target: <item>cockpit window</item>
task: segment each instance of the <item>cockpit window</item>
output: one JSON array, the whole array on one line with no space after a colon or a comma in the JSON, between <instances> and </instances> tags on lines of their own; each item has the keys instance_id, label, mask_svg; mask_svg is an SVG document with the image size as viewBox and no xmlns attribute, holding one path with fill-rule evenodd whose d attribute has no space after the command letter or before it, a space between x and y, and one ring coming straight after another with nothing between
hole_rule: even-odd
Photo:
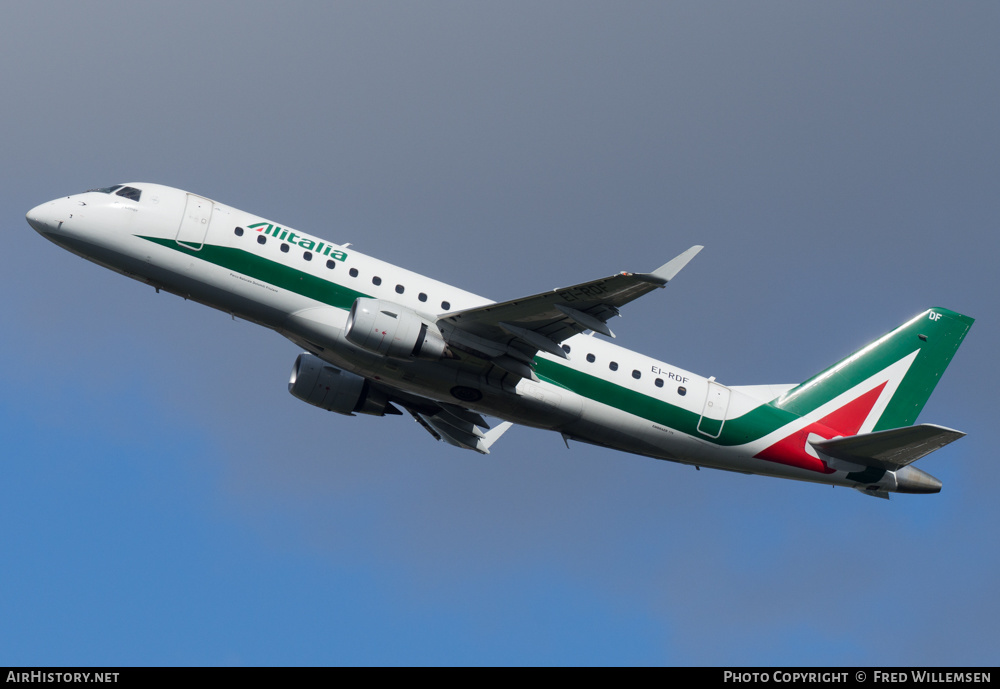
<instances>
[{"instance_id":1,"label":"cockpit window","mask_svg":"<svg viewBox=\"0 0 1000 689\"><path fill-rule=\"evenodd\" d=\"M97 192L109 194L113 193L124 185L114 185L109 187L90 189L89 192Z\"/></svg>"},{"instance_id":2,"label":"cockpit window","mask_svg":"<svg viewBox=\"0 0 1000 689\"><path fill-rule=\"evenodd\" d=\"M137 188L125 186L116 192L116 195L123 197L130 200L138 202L141 196L141 190L137 189Z\"/></svg>"}]
</instances>

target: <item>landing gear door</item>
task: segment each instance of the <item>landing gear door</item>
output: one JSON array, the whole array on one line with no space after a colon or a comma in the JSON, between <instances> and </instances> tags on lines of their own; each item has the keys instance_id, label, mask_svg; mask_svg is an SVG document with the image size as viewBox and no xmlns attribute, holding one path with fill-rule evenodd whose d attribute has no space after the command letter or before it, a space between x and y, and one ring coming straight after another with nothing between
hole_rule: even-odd
<instances>
[{"instance_id":1,"label":"landing gear door","mask_svg":"<svg viewBox=\"0 0 1000 689\"><path fill-rule=\"evenodd\" d=\"M731 391L726 387L713 381L709 381L707 394L701 417L697 426L697 430L704 435L713 438L718 438L721 433L730 399Z\"/></svg>"},{"instance_id":2,"label":"landing gear door","mask_svg":"<svg viewBox=\"0 0 1000 689\"><path fill-rule=\"evenodd\" d=\"M189 249L200 250L204 243L211 219L214 207L213 201L190 193L187 196L186 204L176 238L177 243Z\"/></svg>"}]
</instances>

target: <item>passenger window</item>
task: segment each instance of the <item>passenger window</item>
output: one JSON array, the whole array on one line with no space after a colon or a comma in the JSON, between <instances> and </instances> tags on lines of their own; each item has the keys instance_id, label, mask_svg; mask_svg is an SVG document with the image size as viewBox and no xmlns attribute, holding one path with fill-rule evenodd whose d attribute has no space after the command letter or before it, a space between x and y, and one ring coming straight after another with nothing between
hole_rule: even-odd
<instances>
[{"instance_id":1,"label":"passenger window","mask_svg":"<svg viewBox=\"0 0 1000 689\"><path fill-rule=\"evenodd\" d=\"M372 283L377 286L381 285L381 278L375 275L372 279Z\"/></svg>"},{"instance_id":2,"label":"passenger window","mask_svg":"<svg viewBox=\"0 0 1000 689\"><path fill-rule=\"evenodd\" d=\"M428 298L426 294L421 292L418 296L418 300L422 302L426 302Z\"/></svg>"},{"instance_id":3,"label":"passenger window","mask_svg":"<svg viewBox=\"0 0 1000 689\"><path fill-rule=\"evenodd\" d=\"M243 236L245 230L241 227L236 227L234 231L237 237L238 236Z\"/></svg>"},{"instance_id":4,"label":"passenger window","mask_svg":"<svg viewBox=\"0 0 1000 689\"><path fill-rule=\"evenodd\" d=\"M326 267L329 269L334 269L336 264L336 262L335 261L331 259L326 262Z\"/></svg>"},{"instance_id":5,"label":"passenger window","mask_svg":"<svg viewBox=\"0 0 1000 689\"><path fill-rule=\"evenodd\" d=\"M563 346L562 344L562 349L565 353L569 354L571 350L570 346L564 344Z\"/></svg>"},{"instance_id":6,"label":"passenger window","mask_svg":"<svg viewBox=\"0 0 1000 689\"><path fill-rule=\"evenodd\" d=\"M266 244L267 237L262 234L257 236L257 242L262 245Z\"/></svg>"},{"instance_id":7,"label":"passenger window","mask_svg":"<svg viewBox=\"0 0 1000 689\"><path fill-rule=\"evenodd\" d=\"M451 309L451 305L450 302L446 301L442 301L441 306L443 310L447 311Z\"/></svg>"},{"instance_id":8,"label":"passenger window","mask_svg":"<svg viewBox=\"0 0 1000 689\"><path fill-rule=\"evenodd\" d=\"M397 284L395 288L396 293L401 294L405 293L404 292L404 286Z\"/></svg>"},{"instance_id":9,"label":"passenger window","mask_svg":"<svg viewBox=\"0 0 1000 689\"><path fill-rule=\"evenodd\" d=\"M661 388L663 387L664 383L663 379L659 378L658 377L655 381L655 383L656 387Z\"/></svg>"},{"instance_id":10,"label":"passenger window","mask_svg":"<svg viewBox=\"0 0 1000 689\"><path fill-rule=\"evenodd\" d=\"M632 373L632 377L637 380L641 378L641 372L637 370L633 370Z\"/></svg>"},{"instance_id":11,"label":"passenger window","mask_svg":"<svg viewBox=\"0 0 1000 689\"><path fill-rule=\"evenodd\" d=\"M309 261L311 261L312 257L313 256L311 252L306 251L303 255L304 260Z\"/></svg>"},{"instance_id":12,"label":"passenger window","mask_svg":"<svg viewBox=\"0 0 1000 689\"><path fill-rule=\"evenodd\" d=\"M588 353L586 356L586 360L591 363L593 363L596 361L596 357L592 353Z\"/></svg>"},{"instance_id":13,"label":"passenger window","mask_svg":"<svg viewBox=\"0 0 1000 689\"><path fill-rule=\"evenodd\" d=\"M281 251L285 253L289 252L289 245L286 243L282 243L280 247Z\"/></svg>"},{"instance_id":14,"label":"passenger window","mask_svg":"<svg viewBox=\"0 0 1000 689\"><path fill-rule=\"evenodd\" d=\"M619 370L618 369L618 363L613 361L609 363L609 366L610 370L615 371Z\"/></svg>"},{"instance_id":15,"label":"passenger window","mask_svg":"<svg viewBox=\"0 0 1000 689\"><path fill-rule=\"evenodd\" d=\"M358 270L355 268L351 268L349 271L350 276L353 277L358 277Z\"/></svg>"},{"instance_id":16,"label":"passenger window","mask_svg":"<svg viewBox=\"0 0 1000 689\"><path fill-rule=\"evenodd\" d=\"M680 396L685 396L687 391L685 387L681 386L679 387L678 387L677 391Z\"/></svg>"}]
</instances>

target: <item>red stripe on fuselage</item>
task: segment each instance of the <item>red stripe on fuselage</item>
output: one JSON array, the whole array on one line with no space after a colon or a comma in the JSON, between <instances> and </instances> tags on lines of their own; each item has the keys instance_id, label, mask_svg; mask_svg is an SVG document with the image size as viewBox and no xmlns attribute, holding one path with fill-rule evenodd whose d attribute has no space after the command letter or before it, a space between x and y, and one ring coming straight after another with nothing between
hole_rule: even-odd
<instances>
[{"instance_id":1,"label":"red stripe on fuselage","mask_svg":"<svg viewBox=\"0 0 1000 689\"><path fill-rule=\"evenodd\" d=\"M835 472L820 459L806 452L806 444L810 434L815 434L825 439L830 439L835 437L856 435L861 426L870 413L886 384L885 382L817 421L782 439L755 455L756 458L828 474Z\"/></svg>"}]
</instances>

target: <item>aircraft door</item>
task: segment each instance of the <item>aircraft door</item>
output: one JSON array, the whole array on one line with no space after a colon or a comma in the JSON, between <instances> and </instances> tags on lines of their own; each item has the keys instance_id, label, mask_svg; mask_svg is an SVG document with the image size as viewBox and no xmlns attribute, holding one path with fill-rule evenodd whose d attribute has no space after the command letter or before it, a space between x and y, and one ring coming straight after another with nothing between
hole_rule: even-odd
<instances>
[{"instance_id":1,"label":"aircraft door","mask_svg":"<svg viewBox=\"0 0 1000 689\"><path fill-rule=\"evenodd\" d=\"M731 391L726 387L714 381L709 381L705 402L697 428L700 433L712 438L718 438L721 433L730 400Z\"/></svg>"},{"instance_id":2,"label":"aircraft door","mask_svg":"<svg viewBox=\"0 0 1000 689\"><path fill-rule=\"evenodd\" d=\"M213 202L203 197L188 193L184 211L175 241L185 247L195 250L200 250L204 243L214 208Z\"/></svg>"}]
</instances>

